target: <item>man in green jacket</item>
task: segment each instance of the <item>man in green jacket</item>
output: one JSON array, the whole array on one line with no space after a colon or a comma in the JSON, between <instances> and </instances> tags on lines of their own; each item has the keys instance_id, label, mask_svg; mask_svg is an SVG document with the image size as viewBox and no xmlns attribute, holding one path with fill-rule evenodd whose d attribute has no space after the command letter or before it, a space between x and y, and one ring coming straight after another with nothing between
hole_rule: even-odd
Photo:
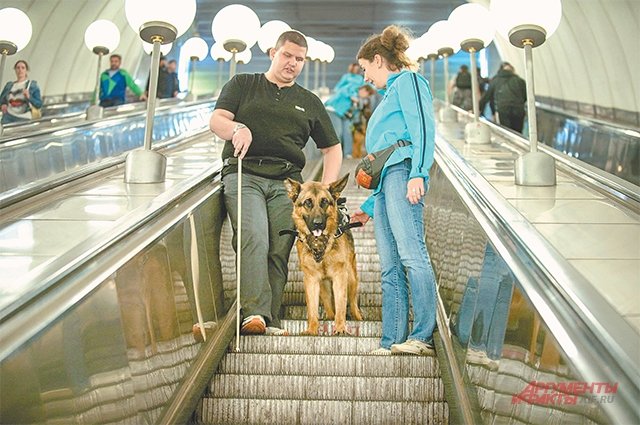
<instances>
[{"instance_id":1,"label":"man in green jacket","mask_svg":"<svg viewBox=\"0 0 640 425\"><path fill-rule=\"evenodd\" d=\"M525 109L525 104L527 99L526 90L526 84L524 80L515 74L513 66L505 61L496 75L492 80L487 91L483 95L480 101L480 111L483 111L487 103L489 103L493 113L497 113L497 120L501 125L509 128L521 133L524 125Z\"/></svg>"}]
</instances>

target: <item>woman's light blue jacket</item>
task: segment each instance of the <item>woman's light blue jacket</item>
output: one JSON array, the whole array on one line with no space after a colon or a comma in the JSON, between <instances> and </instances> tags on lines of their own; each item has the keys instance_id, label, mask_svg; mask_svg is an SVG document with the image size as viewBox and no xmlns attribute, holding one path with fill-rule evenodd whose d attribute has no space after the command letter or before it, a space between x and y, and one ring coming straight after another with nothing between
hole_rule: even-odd
<instances>
[{"instance_id":1,"label":"woman's light blue jacket","mask_svg":"<svg viewBox=\"0 0 640 425\"><path fill-rule=\"evenodd\" d=\"M386 90L380 103L373 113L368 123L366 134L366 150L370 153L378 151L390 146L400 140L410 141L412 145L399 148L394 152L386 163L382 173L382 181L389 166L402 162L407 158L411 158L412 167L409 178L423 177L426 185L429 177L429 171L434 159L435 135L435 125L433 109L432 94L428 83L424 77L417 73L410 71L404 70L388 76ZM381 183L361 206L362 211L373 217L374 198L382 187Z\"/></svg>"}]
</instances>

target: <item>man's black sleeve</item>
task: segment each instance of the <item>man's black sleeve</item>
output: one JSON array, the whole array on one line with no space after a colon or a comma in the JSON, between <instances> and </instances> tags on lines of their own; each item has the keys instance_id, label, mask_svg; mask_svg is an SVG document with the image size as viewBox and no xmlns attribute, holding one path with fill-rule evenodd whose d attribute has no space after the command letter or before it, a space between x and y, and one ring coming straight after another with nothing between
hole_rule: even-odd
<instances>
[{"instance_id":1,"label":"man's black sleeve","mask_svg":"<svg viewBox=\"0 0 640 425\"><path fill-rule=\"evenodd\" d=\"M214 109L223 109L229 111L235 115L239 109L242 93L242 75L236 75L224 85L219 96Z\"/></svg>"}]
</instances>

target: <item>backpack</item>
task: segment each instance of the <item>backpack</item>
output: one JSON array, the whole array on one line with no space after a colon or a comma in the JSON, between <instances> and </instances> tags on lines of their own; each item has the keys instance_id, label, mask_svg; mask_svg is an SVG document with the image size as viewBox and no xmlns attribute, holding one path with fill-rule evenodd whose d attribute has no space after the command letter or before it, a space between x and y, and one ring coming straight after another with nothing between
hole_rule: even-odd
<instances>
[{"instance_id":1,"label":"backpack","mask_svg":"<svg viewBox=\"0 0 640 425\"><path fill-rule=\"evenodd\" d=\"M458 73L457 75L455 84L457 88L464 89L470 89L472 85L471 84L471 77L470 73L466 72L468 73Z\"/></svg>"}]
</instances>

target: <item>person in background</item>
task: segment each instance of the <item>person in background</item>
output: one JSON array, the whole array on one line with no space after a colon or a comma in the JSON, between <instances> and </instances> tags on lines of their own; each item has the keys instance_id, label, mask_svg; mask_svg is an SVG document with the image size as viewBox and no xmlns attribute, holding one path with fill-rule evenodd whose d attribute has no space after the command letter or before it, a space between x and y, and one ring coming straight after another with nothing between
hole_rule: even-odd
<instances>
[{"instance_id":1,"label":"person in background","mask_svg":"<svg viewBox=\"0 0 640 425\"><path fill-rule=\"evenodd\" d=\"M376 355L399 354L425 355L433 351L433 334L436 324L436 281L425 242L423 211L429 171L434 159L435 127L431 90L425 78L417 72L411 71L413 64L405 53L409 43L408 35L399 27L392 25L385 28L382 34L371 36L359 50L357 57L366 81L372 84L378 89L386 89L385 94L369 120L366 136L366 148L369 154L396 145L397 148L384 165L381 181L373 193L352 216L352 222L366 223L373 216L376 242L380 259L382 282L382 336L379 348L370 353ZM413 308L413 327L409 329L409 291Z\"/></svg>"},{"instance_id":2,"label":"person in background","mask_svg":"<svg viewBox=\"0 0 640 425\"><path fill-rule=\"evenodd\" d=\"M358 64L354 63L349 65L348 73L344 74L334 88L334 93L325 103L328 112L336 132L343 146L343 152L346 158L351 158L353 153L353 125L354 103L357 103L357 96L359 88L363 85L364 81Z\"/></svg>"},{"instance_id":3,"label":"person in background","mask_svg":"<svg viewBox=\"0 0 640 425\"><path fill-rule=\"evenodd\" d=\"M174 87L174 83L173 78L170 74L167 68L167 64L166 57L161 56L159 63L159 68L157 88L157 92L156 97L162 99L169 98L173 98ZM149 94L150 75L147 80L145 94L148 98Z\"/></svg>"},{"instance_id":4,"label":"person in background","mask_svg":"<svg viewBox=\"0 0 640 425\"><path fill-rule=\"evenodd\" d=\"M234 248L242 250L240 298L243 318L241 334L288 335L287 331L281 328L280 320L283 290L288 277L288 260L295 237L289 234L279 235L279 231L294 229L292 217L293 205L283 182L286 177L302 182L301 171L305 164L303 149L311 137L324 156L322 181L326 184L336 181L342 164L342 150L324 105L316 95L297 84L296 80L303 68L308 47L305 37L297 31L283 32L269 53L271 64L267 73L236 74L222 89L210 121L210 129L226 142L222 152L223 166L224 201L234 230ZM243 158L242 191L242 240L237 242L238 158Z\"/></svg>"},{"instance_id":5,"label":"person in background","mask_svg":"<svg viewBox=\"0 0 640 425\"><path fill-rule=\"evenodd\" d=\"M495 109L491 111L497 115L496 121L501 125L521 133L524 125L525 109L525 104L527 99L526 90L526 83L523 79L516 75L513 67L509 62L504 62L496 75L491 81L487 90L480 100L480 111L483 111L487 103L494 105Z\"/></svg>"},{"instance_id":6,"label":"person in background","mask_svg":"<svg viewBox=\"0 0 640 425\"><path fill-rule=\"evenodd\" d=\"M178 76L176 71L177 67L177 63L175 59L173 59L168 62L167 66L167 70L170 76L172 84L172 97L177 97L178 93L180 92Z\"/></svg>"},{"instance_id":7,"label":"person in background","mask_svg":"<svg viewBox=\"0 0 640 425\"><path fill-rule=\"evenodd\" d=\"M110 57L110 68L102 73L100 77L100 101L99 106L106 107L121 105L125 103L126 93L128 87L136 96L140 97L140 101L145 99L142 91L137 85L129 73L125 70L121 68L122 57L118 54L112 54Z\"/></svg>"},{"instance_id":8,"label":"person in background","mask_svg":"<svg viewBox=\"0 0 640 425\"><path fill-rule=\"evenodd\" d=\"M2 113L2 123L25 122L32 119L31 106L38 108L42 108L42 100L39 86L36 81L28 79L29 64L23 60L19 60L14 64L14 69L16 76L16 81L7 83L0 94L0 102Z\"/></svg>"},{"instance_id":9,"label":"person in background","mask_svg":"<svg viewBox=\"0 0 640 425\"><path fill-rule=\"evenodd\" d=\"M467 111L472 110L473 107L472 102L472 90L471 75L468 69L467 65L461 65L458 73L452 82L450 88L450 94L452 94L452 104L461 108Z\"/></svg>"}]
</instances>

